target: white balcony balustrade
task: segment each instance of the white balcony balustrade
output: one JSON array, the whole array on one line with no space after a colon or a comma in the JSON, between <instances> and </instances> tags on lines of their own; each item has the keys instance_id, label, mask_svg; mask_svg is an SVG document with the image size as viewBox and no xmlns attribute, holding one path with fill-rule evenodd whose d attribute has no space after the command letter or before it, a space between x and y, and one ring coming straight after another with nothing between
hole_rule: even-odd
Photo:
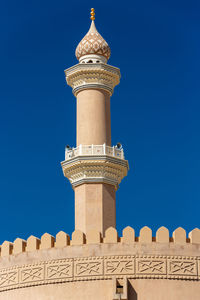
<instances>
[{"instance_id":1,"label":"white balcony balustrade","mask_svg":"<svg viewBox=\"0 0 200 300\"><path fill-rule=\"evenodd\" d=\"M66 148L65 153L65 160L69 160L75 157L80 156L104 156L104 155L113 157L121 159L124 159L124 152L122 148L120 148L120 149L115 146L111 147L105 144L101 145L79 145L79 146L75 148L69 149Z\"/></svg>"}]
</instances>

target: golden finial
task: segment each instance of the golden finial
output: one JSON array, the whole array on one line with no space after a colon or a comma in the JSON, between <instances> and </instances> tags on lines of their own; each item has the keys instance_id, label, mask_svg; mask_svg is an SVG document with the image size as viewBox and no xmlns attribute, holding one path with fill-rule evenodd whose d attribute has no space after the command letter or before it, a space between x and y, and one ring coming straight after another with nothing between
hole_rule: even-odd
<instances>
[{"instance_id":1,"label":"golden finial","mask_svg":"<svg viewBox=\"0 0 200 300\"><path fill-rule=\"evenodd\" d=\"M95 12L94 8L91 8L91 10L90 14L91 16L90 18L93 22L95 19Z\"/></svg>"}]
</instances>

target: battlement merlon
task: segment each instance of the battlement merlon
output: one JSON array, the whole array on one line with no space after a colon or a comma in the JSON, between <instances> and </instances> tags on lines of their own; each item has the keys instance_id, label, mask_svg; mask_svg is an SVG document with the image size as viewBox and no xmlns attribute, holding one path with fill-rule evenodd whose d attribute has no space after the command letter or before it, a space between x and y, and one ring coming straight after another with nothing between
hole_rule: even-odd
<instances>
[{"instance_id":1,"label":"battlement merlon","mask_svg":"<svg viewBox=\"0 0 200 300\"><path fill-rule=\"evenodd\" d=\"M62 231L59 232L55 237L47 233L42 235L41 239L31 235L26 241L18 237L14 242L4 241L0 248L0 258L16 255L25 252L31 252L54 248L63 248L78 245L105 244L125 244L134 246L145 245L146 249L148 255L156 249L155 247L160 245L162 252L157 251L157 255L165 254L166 255L170 248L174 252L176 245L180 254L181 253L180 248L182 246L200 245L200 229L196 228L191 231L187 236L185 230L180 227L176 229L170 237L168 228L162 226L157 230L155 238L152 235L152 230L146 226L141 229L138 237L136 237L134 229L129 226L123 229L122 237L119 237L117 230L112 227L108 228L105 232L105 237L103 237L101 233L96 230L90 230L86 234L80 230L76 230L72 233L71 240L69 235ZM165 249L161 246L165 244Z\"/></svg>"}]
</instances>

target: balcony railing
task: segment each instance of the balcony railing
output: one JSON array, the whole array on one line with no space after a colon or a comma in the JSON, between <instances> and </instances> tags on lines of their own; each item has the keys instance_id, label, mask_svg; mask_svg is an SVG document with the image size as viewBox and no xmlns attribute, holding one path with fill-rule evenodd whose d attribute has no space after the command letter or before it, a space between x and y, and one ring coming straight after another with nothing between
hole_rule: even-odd
<instances>
[{"instance_id":1,"label":"balcony railing","mask_svg":"<svg viewBox=\"0 0 200 300\"><path fill-rule=\"evenodd\" d=\"M124 153L122 148L117 148L116 146L110 147L105 144L101 145L80 145L76 148L74 148L70 149L66 148L65 153L65 160L69 160L70 159L77 156L101 156L105 155L122 159L124 159Z\"/></svg>"}]
</instances>

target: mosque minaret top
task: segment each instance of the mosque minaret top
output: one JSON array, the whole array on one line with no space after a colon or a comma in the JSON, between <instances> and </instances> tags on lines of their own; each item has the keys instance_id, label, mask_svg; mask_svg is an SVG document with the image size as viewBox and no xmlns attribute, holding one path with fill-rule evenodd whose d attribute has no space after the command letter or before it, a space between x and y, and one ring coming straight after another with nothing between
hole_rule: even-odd
<instances>
[{"instance_id":1,"label":"mosque minaret top","mask_svg":"<svg viewBox=\"0 0 200 300\"><path fill-rule=\"evenodd\" d=\"M75 54L80 63L85 63L89 62L90 59L92 63L97 62L101 62L106 63L107 61L110 57L110 53L111 53L109 45L107 43L99 33L96 28L94 21L95 19L95 15L93 7L91 10L91 20L92 20L90 28L88 32L77 46Z\"/></svg>"}]
</instances>

